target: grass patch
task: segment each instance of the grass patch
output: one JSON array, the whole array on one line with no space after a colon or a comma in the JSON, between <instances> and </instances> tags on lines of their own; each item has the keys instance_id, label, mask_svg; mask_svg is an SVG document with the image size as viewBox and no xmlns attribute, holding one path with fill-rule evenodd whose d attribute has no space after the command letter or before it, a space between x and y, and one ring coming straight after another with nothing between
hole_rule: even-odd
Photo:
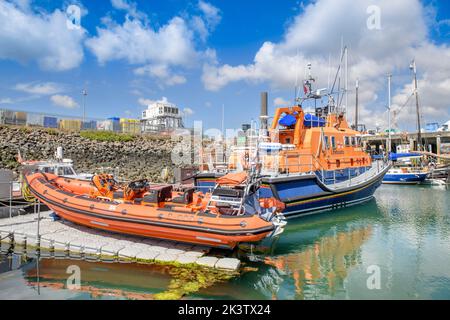
<instances>
[{"instance_id":1,"label":"grass patch","mask_svg":"<svg viewBox=\"0 0 450 320\"><path fill-rule=\"evenodd\" d=\"M56 136L61 132L58 129L54 128L44 128L45 132L50 135Z\"/></svg>"},{"instance_id":2,"label":"grass patch","mask_svg":"<svg viewBox=\"0 0 450 320\"><path fill-rule=\"evenodd\" d=\"M33 130L32 128L25 126L22 126L18 127L21 132L27 133L31 133Z\"/></svg>"},{"instance_id":3,"label":"grass patch","mask_svg":"<svg viewBox=\"0 0 450 320\"><path fill-rule=\"evenodd\" d=\"M99 141L118 142L124 142L133 141L135 137L134 136L129 134L125 134L108 131L81 131L80 134L81 137L91 140Z\"/></svg>"}]
</instances>

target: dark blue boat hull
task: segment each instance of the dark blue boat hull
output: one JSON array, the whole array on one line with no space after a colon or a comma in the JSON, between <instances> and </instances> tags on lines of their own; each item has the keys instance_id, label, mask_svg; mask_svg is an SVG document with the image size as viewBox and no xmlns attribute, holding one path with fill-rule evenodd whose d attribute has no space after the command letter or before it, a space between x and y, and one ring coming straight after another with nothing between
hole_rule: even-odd
<instances>
[{"instance_id":1,"label":"dark blue boat hull","mask_svg":"<svg viewBox=\"0 0 450 320\"><path fill-rule=\"evenodd\" d=\"M388 174L390 173L386 174L383 180L383 183L398 184L417 184L423 182L426 178L428 174L426 173L421 173L399 174Z\"/></svg>"},{"instance_id":2,"label":"dark blue boat hull","mask_svg":"<svg viewBox=\"0 0 450 320\"><path fill-rule=\"evenodd\" d=\"M263 178L262 182L262 186L259 191L260 198L269 198L273 197L283 202L286 206L283 214L288 218L305 215L317 212L342 208L364 202L372 199L374 192L381 185L386 169L375 177L366 182L350 188L345 188L338 191L332 190L320 181L315 174L303 176L275 178ZM214 186L215 180L218 176L214 174L204 174L196 178L196 184L201 190L206 191Z\"/></svg>"}]
</instances>

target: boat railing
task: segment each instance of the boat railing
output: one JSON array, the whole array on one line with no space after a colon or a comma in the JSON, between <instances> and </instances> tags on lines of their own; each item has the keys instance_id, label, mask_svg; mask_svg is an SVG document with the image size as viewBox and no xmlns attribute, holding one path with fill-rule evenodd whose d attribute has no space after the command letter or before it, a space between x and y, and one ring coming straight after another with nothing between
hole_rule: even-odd
<instances>
[{"instance_id":1,"label":"boat railing","mask_svg":"<svg viewBox=\"0 0 450 320\"><path fill-rule=\"evenodd\" d=\"M243 155L248 153L251 164L258 162L262 175L271 177L282 175L288 176L297 175L308 175L315 174L322 183L328 185L340 185L344 182L349 185L372 178L386 167L389 162L386 157L382 157L378 160L374 160L356 167L351 165L343 167L346 163L351 163L351 159L355 159L355 156L343 156L339 157L341 167L336 167L336 163L330 161L330 167L327 168L314 154L308 153L288 152L290 150L272 150L262 154L260 153L256 158L256 148L246 146L238 148L234 150L234 159L231 168L228 163L221 163L221 166L213 166L213 171L209 165L207 171L226 172L230 170L238 170L242 167L244 170L246 166L237 164L244 159ZM341 170L347 170L345 178L342 174L339 174Z\"/></svg>"},{"instance_id":2,"label":"boat railing","mask_svg":"<svg viewBox=\"0 0 450 320\"><path fill-rule=\"evenodd\" d=\"M320 164L314 156L310 154L287 154L280 156L281 155L273 156L266 156L261 158L261 170L263 174L284 174L288 175L295 174L310 174L316 171L316 169Z\"/></svg>"},{"instance_id":3,"label":"boat railing","mask_svg":"<svg viewBox=\"0 0 450 320\"><path fill-rule=\"evenodd\" d=\"M332 186L345 183L349 186L356 182L367 181L385 169L390 162L384 159L372 161L371 168L361 170L361 167L333 168L334 169L325 168L318 158L311 154L289 154L291 155L286 155L280 160L283 164L282 168L275 166L271 168L266 168L262 165L263 170L261 171L265 174L272 175L282 174L287 176L294 175L304 175L315 174L321 183ZM336 173L345 169L347 169L347 177L341 176L339 180ZM342 157L340 160L350 159L355 157ZM292 159L296 159L295 163ZM356 175L353 173L358 172Z\"/></svg>"}]
</instances>

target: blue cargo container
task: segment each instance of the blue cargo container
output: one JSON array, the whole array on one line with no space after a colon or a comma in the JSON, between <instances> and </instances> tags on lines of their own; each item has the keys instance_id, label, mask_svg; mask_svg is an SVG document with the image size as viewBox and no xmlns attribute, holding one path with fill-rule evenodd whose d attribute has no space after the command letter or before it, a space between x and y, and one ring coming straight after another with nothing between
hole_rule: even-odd
<instances>
[{"instance_id":1,"label":"blue cargo container","mask_svg":"<svg viewBox=\"0 0 450 320\"><path fill-rule=\"evenodd\" d=\"M82 123L82 129L85 130L96 130L97 128L97 121L87 121Z\"/></svg>"},{"instance_id":2,"label":"blue cargo container","mask_svg":"<svg viewBox=\"0 0 450 320\"><path fill-rule=\"evenodd\" d=\"M54 117L44 116L44 122L43 120L44 126L44 127L49 128L58 128L58 122L56 117Z\"/></svg>"}]
</instances>

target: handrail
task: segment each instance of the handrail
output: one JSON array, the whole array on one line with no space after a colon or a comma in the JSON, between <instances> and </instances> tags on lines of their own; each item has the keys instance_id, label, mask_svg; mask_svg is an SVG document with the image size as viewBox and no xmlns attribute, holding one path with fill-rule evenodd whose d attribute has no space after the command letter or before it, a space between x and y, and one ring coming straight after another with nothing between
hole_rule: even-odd
<instances>
[{"instance_id":1,"label":"handrail","mask_svg":"<svg viewBox=\"0 0 450 320\"><path fill-rule=\"evenodd\" d=\"M352 174L351 169L357 170L360 167L348 166L344 168L338 168L328 169L325 164L321 162L315 154L307 153L290 152L287 150L281 154L277 150L273 153L261 156L260 157L261 170L263 174L284 174L288 175L293 174L299 174L316 173L317 178L323 183L332 181L333 185L337 183L336 176L336 171L348 169L348 180L351 184L353 179L363 173L368 172L366 170ZM242 146L237 149L235 155L236 156L235 161L239 162L239 159L243 152L255 152L257 151L255 146ZM380 172L388 162L387 158L383 158L381 167L379 159L374 163L375 160L368 161L366 165L360 165L363 167L368 167L372 164L372 168L376 164L377 168L376 172ZM368 156L366 152L364 155L354 156L342 155L344 156L339 156L340 164L347 164L351 162L349 159L355 159L356 161L364 156ZM218 169L218 163L203 163L203 166L208 166L210 170ZM326 173L333 170L333 177L328 179ZM329 164L334 164L336 159L329 159ZM221 162L222 165L227 165L227 162ZM236 166L240 166L237 162Z\"/></svg>"}]
</instances>

